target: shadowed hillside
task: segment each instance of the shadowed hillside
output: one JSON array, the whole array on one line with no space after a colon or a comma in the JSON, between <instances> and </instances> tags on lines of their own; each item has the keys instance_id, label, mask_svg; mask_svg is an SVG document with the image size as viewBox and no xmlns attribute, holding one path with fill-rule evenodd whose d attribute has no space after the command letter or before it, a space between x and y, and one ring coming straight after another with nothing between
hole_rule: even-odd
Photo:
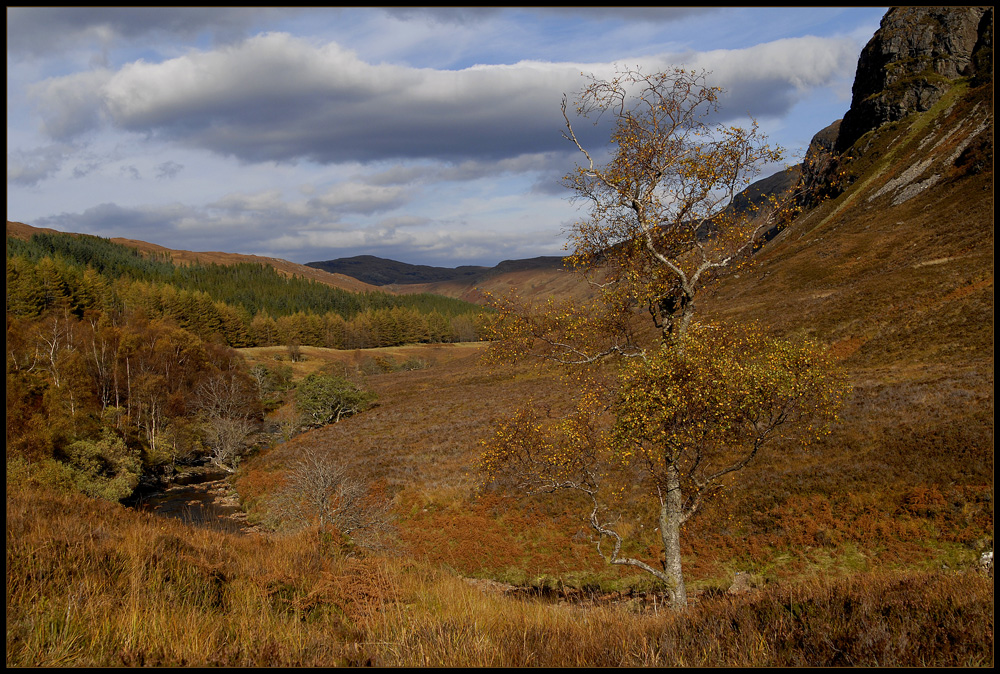
<instances>
[{"instance_id":1,"label":"shadowed hillside","mask_svg":"<svg viewBox=\"0 0 1000 674\"><path fill-rule=\"evenodd\" d=\"M487 293L498 295L515 288L521 293L533 297L565 296L580 297L589 293L589 288L583 280L569 273L560 257L543 257L504 261L493 267L462 266L455 268L432 267L423 265L413 265L371 256L358 256L323 262L310 262L310 266L346 274L400 294L432 293L476 303L483 303Z\"/></svg>"}]
</instances>

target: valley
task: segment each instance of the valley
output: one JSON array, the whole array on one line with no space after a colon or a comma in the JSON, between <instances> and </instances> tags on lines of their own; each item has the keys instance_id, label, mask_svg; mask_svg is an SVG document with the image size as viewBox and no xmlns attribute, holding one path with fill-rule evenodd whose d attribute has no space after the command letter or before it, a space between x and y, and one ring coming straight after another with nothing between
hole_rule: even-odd
<instances>
[{"instance_id":1,"label":"valley","mask_svg":"<svg viewBox=\"0 0 1000 674\"><path fill-rule=\"evenodd\" d=\"M698 289L696 320L725 335L752 324L777 344L815 343L846 383L826 433L767 437L767 451L715 486L680 532L688 606L670 610L672 587L634 565L606 563L610 540L584 490L526 489L486 465L498 437L576 480L575 464L532 435L544 427L570 428L571 447L593 451L629 397L604 397L584 424L581 404L625 368L614 360L574 370L545 358L506 359L497 355L507 344L535 355L566 345L550 335L586 332L562 313L534 314L507 332L505 305L489 301L515 292L528 306L595 307L596 287L552 258L508 261L493 268L426 268L370 257L296 265L282 260L171 250L141 241L76 238L61 251L93 245L95 262L44 252L62 234L8 221L6 550L8 666L763 667L989 667L993 666L994 570L981 562L994 547L994 229L992 7L979 12L958 70L931 76L916 59L892 51L914 36L919 21L957 22L947 8L891 9L859 62L846 148L836 145L837 123L818 133L804 165L748 189L740 198L800 179L805 196L735 273L719 273ZM631 477L608 509L625 556L665 568L663 496L642 465L622 460L612 468ZM647 321L659 304L630 298L621 333L645 346L667 334ZM95 268L121 258L131 271L105 276ZM211 271L214 287L198 286L198 264ZM768 397L747 385L736 397ZM886 82L870 73L888 62ZM518 427L526 408L537 416ZM747 358L746 371L766 367Z\"/></svg>"}]
</instances>

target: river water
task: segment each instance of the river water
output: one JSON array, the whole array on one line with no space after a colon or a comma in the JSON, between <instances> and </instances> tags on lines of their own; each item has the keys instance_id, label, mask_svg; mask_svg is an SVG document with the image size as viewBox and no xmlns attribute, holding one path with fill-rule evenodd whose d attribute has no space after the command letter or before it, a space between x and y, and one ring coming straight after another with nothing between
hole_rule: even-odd
<instances>
[{"instance_id":1,"label":"river water","mask_svg":"<svg viewBox=\"0 0 1000 674\"><path fill-rule=\"evenodd\" d=\"M177 518L189 524L235 533L246 533L249 528L236 498L229 494L230 489L227 481L228 473L208 467L200 467L178 475L168 487L139 496L134 507L165 517Z\"/></svg>"}]
</instances>

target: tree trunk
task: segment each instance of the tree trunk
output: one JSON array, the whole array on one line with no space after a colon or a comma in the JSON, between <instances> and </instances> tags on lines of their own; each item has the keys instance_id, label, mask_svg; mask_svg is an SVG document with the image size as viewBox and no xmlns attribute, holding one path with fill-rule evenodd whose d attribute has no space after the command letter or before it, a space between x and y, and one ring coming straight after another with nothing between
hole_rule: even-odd
<instances>
[{"instance_id":1,"label":"tree trunk","mask_svg":"<svg viewBox=\"0 0 1000 674\"><path fill-rule=\"evenodd\" d=\"M664 548L664 571L674 582L671 608L675 610L684 610L687 606L687 597L682 568L680 541L680 528L682 523L683 503L678 472L676 467L670 465L667 470L667 489L661 501L659 523L661 538Z\"/></svg>"}]
</instances>

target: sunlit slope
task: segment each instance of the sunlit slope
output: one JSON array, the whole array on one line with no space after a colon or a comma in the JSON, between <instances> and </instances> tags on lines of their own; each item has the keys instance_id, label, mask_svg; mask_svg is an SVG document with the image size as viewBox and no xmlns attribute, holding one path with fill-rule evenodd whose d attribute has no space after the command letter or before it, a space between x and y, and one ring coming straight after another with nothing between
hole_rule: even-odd
<instances>
[{"instance_id":1,"label":"sunlit slope","mask_svg":"<svg viewBox=\"0 0 1000 674\"><path fill-rule=\"evenodd\" d=\"M973 91L959 84L930 110L884 126L860 139L849 154L857 158L845 164L854 182L846 192L799 218L759 253L752 271L722 281L703 305L702 315L718 319L759 320L784 333L809 333L834 346L850 368L963 365L993 360L993 250L994 238L992 86Z\"/></svg>"}]
</instances>

